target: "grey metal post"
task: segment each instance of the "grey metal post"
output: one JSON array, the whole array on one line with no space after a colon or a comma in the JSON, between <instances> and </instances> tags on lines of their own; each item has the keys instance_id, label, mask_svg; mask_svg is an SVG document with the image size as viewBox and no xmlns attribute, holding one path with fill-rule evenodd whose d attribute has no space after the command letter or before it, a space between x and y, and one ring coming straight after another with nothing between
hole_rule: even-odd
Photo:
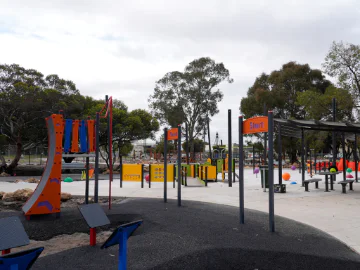
<instances>
[{"instance_id":1,"label":"grey metal post","mask_svg":"<svg viewBox=\"0 0 360 270\"><path fill-rule=\"evenodd\" d=\"M310 177L312 177L312 154L311 156L312 152L312 149L309 149L309 154L310 152L309 156L310 164Z\"/></svg>"},{"instance_id":2,"label":"grey metal post","mask_svg":"<svg viewBox=\"0 0 360 270\"><path fill-rule=\"evenodd\" d=\"M336 166L337 153L336 148L336 133L334 130L332 133L332 138L333 156L333 166ZM333 122L336 122L336 98L333 98L332 101L332 110Z\"/></svg>"},{"instance_id":3,"label":"grey metal post","mask_svg":"<svg viewBox=\"0 0 360 270\"><path fill-rule=\"evenodd\" d=\"M164 128L164 202L167 202L167 130L168 132L167 128Z\"/></svg>"},{"instance_id":4,"label":"grey metal post","mask_svg":"<svg viewBox=\"0 0 360 270\"><path fill-rule=\"evenodd\" d=\"M109 156L108 158L110 163L110 155L112 155L112 149L110 149L110 113L108 113L107 120L107 135L108 145ZM108 95L105 95L105 99L107 106L108 109L109 107L108 100ZM111 169L111 166L109 162L109 169ZM109 173L109 178L111 174L112 173ZM109 180L113 181L113 179L111 179Z\"/></svg>"},{"instance_id":5,"label":"grey metal post","mask_svg":"<svg viewBox=\"0 0 360 270\"><path fill-rule=\"evenodd\" d=\"M269 145L268 158L268 164L269 172L268 170L269 176L268 174L269 186L269 227L271 232L275 232L274 210L274 172L273 151L273 133L274 129L273 125L273 112L269 110L268 115L268 141Z\"/></svg>"},{"instance_id":6,"label":"grey metal post","mask_svg":"<svg viewBox=\"0 0 360 270\"><path fill-rule=\"evenodd\" d=\"M187 123L185 123L185 127L186 133L185 131L186 135L186 155L187 165L189 165L189 147L188 132L188 127Z\"/></svg>"},{"instance_id":7,"label":"grey metal post","mask_svg":"<svg viewBox=\"0 0 360 270\"><path fill-rule=\"evenodd\" d=\"M178 128L178 206L181 206L181 125L179 125Z\"/></svg>"},{"instance_id":8,"label":"grey metal post","mask_svg":"<svg viewBox=\"0 0 360 270\"><path fill-rule=\"evenodd\" d=\"M317 163L317 158L316 149L314 149L314 165L315 163L314 168L314 173L317 174L317 168L316 170L317 165L316 167Z\"/></svg>"},{"instance_id":9,"label":"grey metal post","mask_svg":"<svg viewBox=\"0 0 360 270\"><path fill-rule=\"evenodd\" d=\"M228 143L229 147L228 152L228 183L229 187L232 187L232 139L231 116L231 110L228 110Z\"/></svg>"},{"instance_id":10,"label":"grey metal post","mask_svg":"<svg viewBox=\"0 0 360 270\"><path fill-rule=\"evenodd\" d=\"M342 140L343 156L343 179L345 182L346 178L346 162L345 147L345 136L343 132L342 134Z\"/></svg>"},{"instance_id":11,"label":"grey metal post","mask_svg":"<svg viewBox=\"0 0 360 270\"><path fill-rule=\"evenodd\" d=\"M95 167L94 171L95 175L94 197L94 202L97 203L98 201L98 189L99 171L99 150L100 152L99 145L99 141L100 123L100 116L98 111L96 114L96 121L95 126L96 124L95 131Z\"/></svg>"},{"instance_id":12,"label":"grey metal post","mask_svg":"<svg viewBox=\"0 0 360 270\"><path fill-rule=\"evenodd\" d=\"M355 138L354 149L355 147L354 151L356 152L354 152L355 168L355 181L358 182L358 163L357 148L357 135L355 132Z\"/></svg>"},{"instance_id":13,"label":"grey metal post","mask_svg":"<svg viewBox=\"0 0 360 270\"><path fill-rule=\"evenodd\" d=\"M264 165L266 165L267 157L267 134L265 131L264 136L264 151L263 155L264 155L263 157L264 161ZM268 114L266 107L266 104L264 104L264 116L267 116Z\"/></svg>"},{"instance_id":14,"label":"grey metal post","mask_svg":"<svg viewBox=\"0 0 360 270\"><path fill-rule=\"evenodd\" d=\"M278 174L279 180L279 184L282 184L282 148L281 131L281 125L282 124L278 123L278 127L279 131L278 136L278 167L279 176Z\"/></svg>"},{"instance_id":15,"label":"grey metal post","mask_svg":"<svg viewBox=\"0 0 360 270\"><path fill-rule=\"evenodd\" d=\"M211 159L212 155L211 147L210 134L209 121L210 121L208 117L207 119L207 130L208 134L209 148L209 155L211 156L209 156Z\"/></svg>"},{"instance_id":16,"label":"grey metal post","mask_svg":"<svg viewBox=\"0 0 360 270\"><path fill-rule=\"evenodd\" d=\"M243 157L244 159L243 150L243 118L241 115L239 118L239 193L240 213L240 223L244 225L244 171L243 173L244 168Z\"/></svg>"},{"instance_id":17,"label":"grey metal post","mask_svg":"<svg viewBox=\"0 0 360 270\"><path fill-rule=\"evenodd\" d=\"M304 187L305 175L305 162L304 158L305 152L305 145L304 130L302 127L301 132L301 164L302 170L301 168L302 178L302 187Z\"/></svg>"},{"instance_id":18,"label":"grey metal post","mask_svg":"<svg viewBox=\"0 0 360 270\"><path fill-rule=\"evenodd\" d=\"M85 203L88 204L89 194L89 157L86 157L86 180L85 195Z\"/></svg>"},{"instance_id":19,"label":"grey metal post","mask_svg":"<svg viewBox=\"0 0 360 270\"><path fill-rule=\"evenodd\" d=\"M255 169L255 147L253 144L253 173ZM242 116L241 117L242 119Z\"/></svg>"}]
</instances>

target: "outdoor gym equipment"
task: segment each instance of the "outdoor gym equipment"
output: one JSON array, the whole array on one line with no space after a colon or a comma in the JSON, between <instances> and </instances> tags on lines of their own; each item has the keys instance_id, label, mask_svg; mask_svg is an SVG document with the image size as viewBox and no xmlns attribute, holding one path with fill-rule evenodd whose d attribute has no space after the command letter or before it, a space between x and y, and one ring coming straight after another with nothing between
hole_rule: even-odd
<instances>
[{"instance_id":1,"label":"outdoor gym equipment","mask_svg":"<svg viewBox=\"0 0 360 270\"><path fill-rule=\"evenodd\" d=\"M89 191L89 157L95 157L95 177L94 202L98 202L98 186L99 164L99 139L100 115L105 111L103 118L108 118L108 131L109 149L112 149L112 98L106 97L106 103L100 112L96 112L96 121L92 120L76 120L68 119L64 120L62 114L54 114L46 118L48 133L48 157L46 166L40 181L34 192L23 206L22 209L26 217L30 218L31 215L40 214L60 214L61 188L61 179L62 157L86 157L86 177L85 202L88 203ZM111 207L111 183L113 178L112 169L112 151L109 151L109 162L110 166L109 185L109 210Z\"/></svg>"},{"instance_id":2,"label":"outdoor gym equipment","mask_svg":"<svg viewBox=\"0 0 360 270\"><path fill-rule=\"evenodd\" d=\"M11 249L14 248L24 246L30 244L29 238L19 218L15 216L0 219L0 250L2 250L2 255L0 258L0 270L11 270L30 269L33 264L44 249L43 247L40 247L19 252L15 253L11 253Z\"/></svg>"},{"instance_id":3,"label":"outdoor gym equipment","mask_svg":"<svg viewBox=\"0 0 360 270\"><path fill-rule=\"evenodd\" d=\"M83 205L82 205L78 207L79 210L83 217L87 223L90 229L90 246L95 246L96 244L96 227L98 227L110 224L110 222L104 211L100 205L96 203L91 204Z\"/></svg>"},{"instance_id":4,"label":"outdoor gym equipment","mask_svg":"<svg viewBox=\"0 0 360 270\"><path fill-rule=\"evenodd\" d=\"M124 224L117 228L101 247L101 249L108 248L114 245L119 245L118 265L118 269L121 270L126 270L127 268L127 240L142 223L144 221L140 220L139 221L135 221L130 223Z\"/></svg>"}]
</instances>

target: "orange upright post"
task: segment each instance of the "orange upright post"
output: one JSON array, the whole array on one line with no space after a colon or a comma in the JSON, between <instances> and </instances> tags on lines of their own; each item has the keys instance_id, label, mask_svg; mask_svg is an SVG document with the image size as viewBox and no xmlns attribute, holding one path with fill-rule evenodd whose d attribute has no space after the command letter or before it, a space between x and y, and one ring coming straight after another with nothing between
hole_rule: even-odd
<instances>
[{"instance_id":1,"label":"orange upright post","mask_svg":"<svg viewBox=\"0 0 360 270\"><path fill-rule=\"evenodd\" d=\"M72 139L71 152L75 153L78 152L79 152L79 120L74 120L73 123L72 135Z\"/></svg>"},{"instance_id":2,"label":"orange upright post","mask_svg":"<svg viewBox=\"0 0 360 270\"><path fill-rule=\"evenodd\" d=\"M89 152L94 152L95 150L94 142L95 134L94 130L95 126L94 125L95 121L93 120L87 120L87 124L88 130L87 129L88 135L88 140L89 148Z\"/></svg>"}]
</instances>

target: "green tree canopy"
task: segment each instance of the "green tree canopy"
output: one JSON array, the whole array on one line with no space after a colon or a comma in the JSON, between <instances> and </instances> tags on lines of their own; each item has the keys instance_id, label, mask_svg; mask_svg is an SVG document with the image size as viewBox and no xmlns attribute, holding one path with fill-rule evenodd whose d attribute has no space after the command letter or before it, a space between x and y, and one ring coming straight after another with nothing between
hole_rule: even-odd
<instances>
[{"instance_id":1,"label":"green tree canopy","mask_svg":"<svg viewBox=\"0 0 360 270\"><path fill-rule=\"evenodd\" d=\"M0 65L0 128L2 136L6 137L7 142L16 146L16 155L10 164L2 164L2 169L11 172L17 165L23 151L32 148L39 144L44 144L47 139L45 122L44 118L55 112L63 108L71 112L78 106L80 96L75 86L72 82L61 79L56 75L51 75L45 78L41 73L33 69L27 69L14 64L12 65ZM60 82L55 83L56 79ZM50 80L54 82L49 84Z\"/></svg>"},{"instance_id":2,"label":"green tree canopy","mask_svg":"<svg viewBox=\"0 0 360 270\"><path fill-rule=\"evenodd\" d=\"M359 98L360 94L360 46L352 44L334 41L325 59L325 61L322 65L325 73L333 77L337 78L339 86L344 89L348 90Z\"/></svg>"},{"instance_id":3,"label":"green tree canopy","mask_svg":"<svg viewBox=\"0 0 360 270\"><path fill-rule=\"evenodd\" d=\"M206 121L219 112L217 104L222 100L223 96L222 92L217 88L220 83L224 81L231 83L234 81L230 77L230 73L225 67L223 63L217 63L209 57L204 57L195 60L188 64L183 72L175 71L168 73L156 83L153 95L149 97L150 108L157 119L163 124L174 127L178 124L187 124L189 132L189 139L193 153L194 151L193 142L196 137L202 134L206 126Z\"/></svg>"},{"instance_id":4,"label":"green tree canopy","mask_svg":"<svg viewBox=\"0 0 360 270\"><path fill-rule=\"evenodd\" d=\"M332 121L332 99L336 98L337 109L336 113L338 119L350 121L353 120L353 116L352 112L355 106L354 101L349 91L331 86L326 89L325 93L321 93L318 89L311 89L304 92L298 93L296 104L300 106L305 112L305 119L323 120Z\"/></svg>"},{"instance_id":5,"label":"green tree canopy","mask_svg":"<svg viewBox=\"0 0 360 270\"><path fill-rule=\"evenodd\" d=\"M246 97L241 100L240 105L240 109L246 119L256 115L263 115L264 111L264 106L268 109L272 109L276 117L300 119L304 119L306 114L302 107L296 103L298 93L300 93L310 89L315 89L322 93L324 93L327 87L331 85L331 84L324 76L320 70L313 69L312 70L308 64L299 64L295 62L290 62L283 65L281 69L273 71L268 75L264 73L257 77L254 83L249 89Z\"/></svg>"}]
</instances>

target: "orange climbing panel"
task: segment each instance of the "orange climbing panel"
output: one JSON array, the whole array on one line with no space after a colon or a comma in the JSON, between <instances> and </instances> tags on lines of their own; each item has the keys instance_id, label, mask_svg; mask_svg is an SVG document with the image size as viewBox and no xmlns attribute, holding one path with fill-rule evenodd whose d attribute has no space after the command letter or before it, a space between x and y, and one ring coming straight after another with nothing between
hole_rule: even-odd
<instances>
[{"instance_id":1,"label":"orange climbing panel","mask_svg":"<svg viewBox=\"0 0 360 270\"><path fill-rule=\"evenodd\" d=\"M73 120L72 135L72 139L71 152L75 153L79 152L79 120Z\"/></svg>"},{"instance_id":2,"label":"orange climbing panel","mask_svg":"<svg viewBox=\"0 0 360 270\"><path fill-rule=\"evenodd\" d=\"M61 175L62 153L62 145L64 125L63 116L58 114L54 114L46 119L48 131L48 157L46 166L40 182L32 195L24 205L22 209L25 215L45 214L56 213L60 212L61 190Z\"/></svg>"},{"instance_id":3,"label":"orange climbing panel","mask_svg":"<svg viewBox=\"0 0 360 270\"><path fill-rule=\"evenodd\" d=\"M89 148L88 146L89 152L94 152L95 150L94 144L95 138L94 134L95 134L94 130L95 126L94 127L95 121L93 120L87 120L88 136L88 140Z\"/></svg>"}]
</instances>

